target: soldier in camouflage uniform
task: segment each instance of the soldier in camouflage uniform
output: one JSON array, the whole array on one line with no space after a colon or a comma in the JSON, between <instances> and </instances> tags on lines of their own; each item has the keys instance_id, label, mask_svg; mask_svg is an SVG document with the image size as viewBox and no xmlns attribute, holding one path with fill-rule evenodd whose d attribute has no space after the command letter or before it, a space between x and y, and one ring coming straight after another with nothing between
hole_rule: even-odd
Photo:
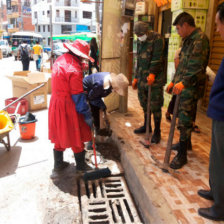
<instances>
[{"instance_id":1,"label":"soldier in camouflage uniform","mask_svg":"<svg viewBox=\"0 0 224 224\"><path fill-rule=\"evenodd\" d=\"M209 41L207 37L200 29L195 27L194 19L189 13L183 12L177 16L173 24L175 25L179 35L182 37L183 41L182 48L180 54L180 61L175 74L174 78L168 86L168 90L173 88L173 93L177 95L181 94L180 100L179 111L179 119L178 128L180 131L180 138L179 142L175 147L178 148L178 152L169 166L174 169L178 169L187 163L187 149L191 141L191 135L196 108L197 102L203 93L206 77L206 67L208 63L209 55Z\"/></svg>"},{"instance_id":2,"label":"soldier in camouflage uniform","mask_svg":"<svg viewBox=\"0 0 224 224\"><path fill-rule=\"evenodd\" d=\"M132 84L133 89L138 88L138 96L139 100L144 112L145 121L143 126L139 128L134 130L134 133L145 133L146 131L147 104L148 90L148 86L151 85L151 107L150 109L153 114L155 127L153 135L151 139L151 143L159 143L160 139L161 139L160 128L162 114L161 113L161 108L163 105L163 87L165 83L163 61L164 63L164 41L160 34L149 30L148 24L140 21L135 23L134 28L134 33L138 36L137 47L137 65L135 73L135 78ZM151 131L151 126L149 130Z\"/></svg>"}]
</instances>

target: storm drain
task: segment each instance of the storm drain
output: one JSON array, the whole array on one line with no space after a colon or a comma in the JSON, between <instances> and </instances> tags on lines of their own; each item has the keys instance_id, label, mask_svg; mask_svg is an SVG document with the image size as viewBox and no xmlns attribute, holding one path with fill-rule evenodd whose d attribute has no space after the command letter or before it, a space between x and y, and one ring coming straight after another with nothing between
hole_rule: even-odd
<instances>
[{"instance_id":1,"label":"storm drain","mask_svg":"<svg viewBox=\"0 0 224 224\"><path fill-rule=\"evenodd\" d=\"M80 179L79 186L79 194L80 204L82 216L82 222L85 224L101 224L124 223L142 223L134 204L131 197L123 177L119 176L117 177L111 177L98 180L85 182Z\"/></svg>"}]
</instances>

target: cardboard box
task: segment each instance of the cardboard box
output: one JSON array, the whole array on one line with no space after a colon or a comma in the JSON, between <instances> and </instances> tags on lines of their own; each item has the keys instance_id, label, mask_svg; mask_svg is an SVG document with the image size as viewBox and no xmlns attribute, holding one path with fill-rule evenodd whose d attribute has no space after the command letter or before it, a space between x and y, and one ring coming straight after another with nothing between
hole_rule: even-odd
<instances>
[{"instance_id":1,"label":"cardboard box","mask_svg":"<svg viewBox=\"0 0 224 224\"><path fill-rule=\"evenodd\" d=\"M43 67L43 69L42 69L45 74L47 74L48 80L48 84L47 82L48 88L48 94L51 94L52 90L51 85L51 76L52 70L49 68Z\"/></svg>"},{"instance_id":2,"label":"cardboard box","mask_svg":"<svg viewBox=\"0 0 224 224\"><path fill-rule=\"evenodd\" d=\"M7 76L8 78L12 80L13 93L13 97L19 97L43 83L46 83L44 86L25 97L25 99L27 99L29 103L29 111L43 109L47 108L47 93L48 89L47 85L47 79L45 73L39 72L33 72L27 73L27 76L21 75L19 74L23 74L17 72L16 75L11 76Z\"/></svg>"},{"instance_id":3,"label":"cardboard box","mask_svg":"<svg viewBox=\"0 0 224 224\"><path fill-rule=\"evenodd\" d=\"M28 76L28 73L32 72L30 71L16 71L12 74L15 76Z\"/></svg>"}]
</instances>

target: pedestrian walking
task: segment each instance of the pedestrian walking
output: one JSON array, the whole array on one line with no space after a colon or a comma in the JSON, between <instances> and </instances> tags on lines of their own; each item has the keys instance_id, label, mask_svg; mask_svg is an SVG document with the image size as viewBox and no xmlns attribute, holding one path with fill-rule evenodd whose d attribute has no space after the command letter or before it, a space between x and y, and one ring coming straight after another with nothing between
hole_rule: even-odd
<instances>
[{"instance_id":1,"label":"pedestrian walking","mask_svg":"<svg viewBox=\"0 0 224 224\"><path fill-rule=\"evenodd\" d=\"M181 93L178 114L179 120L178 124L178 128L180 132L180 137L179 142L176 146L178 149L178 153L171 162L170 167L174 169L178 169L187 163L187 148L191 141L191 134L195 117L196 106L198 100L204 92L205 83L206 79L206 67L208 63L209 55L209 41L207 37L200 29L195 27L195 23L194 19L189 13L183 12L178 15L175 20L173 24L176 28L178 33L182 38L182 42L183 42L180 54L180 61L173 79L171 83L167 86L170 88L173 88L173 94L177 95Z\"/></svg>"},{"instance_id":2,"label":"pedestrian walking","mask_svg":"<svg viewBox=\"0 0 224 224\"><path fill-rule=\"evenodd\" d=\"M151 86L151 107L150 109L153 114L154 120L154 124L155 128L151 139L151 143L159 143L161 138L161 134L160 127L162 114L161 112L161 108L163 105L163 87L165 83L164 70L164 40L161 35L153 31L149 30L149 27L147 23L139 21L134 24L134 31L138 38L137 43L137 65L135 73L135 77L132 83L133 89L138 89L138 98L142 108L144 112L144 125L134 130L135 134L145 133L146 131L147 110L148 90L148 86ZM153 130L149 127L150 132Z\"/></svg>"},{"instance_id":3,"label":"pedestrian walking","mask_svg":"<svg viewBox=\"0 0 224 224\"><path fill-rule=\"evenodd\" d=\"M23 70L24 71L28 71L29 69L30 60L30 56L31 50L29 45L28 45L26 40L23 40L22 44L20 45L18 49L17 58L19 58L20 57L22 62Z\"/></svg>"},{"instance_id":4,"label":"pedestrian walking","mask_svg":"<svg viewBox=\"0 0 224 224\"><path fill-rule=\"evenodd\" d=\"M63 153L66 148L71 148L74 153L76 164L76 168L79 172L88 169L85 159L84 142L87 142L91 140L92 117L90 109L87 103L86 96L83 89L83 67L82 69L83 60L95 61L89 56L89 44L81 40L76 40L73 44L64 43L64 47L68 49L68 53L61 55L54 63L52 71L52 92L49 109L49 138L54 145L54 170L53 168L52 179L60 171L66 168L69 164L63 161Z\"/></svg>"},{"instance_id":5,"label":"pedestrian walking","mask_svg":"<svg viewBox=\"0 0 224 224\"><path fill-rule=\"evenodd\" d=\"M33 58L36 63L36 70L39 71L40 71L41 63L42 56L43 50L42 46L40 45L39 41L36 41L36 43L33 47L32 49L33 53Z\"/></svg>"},{"instance_id":6,"label":"pedestrian walking","mask_svg":"<svg viewBox=\"0 0 224 224\"><path fill-rule=\"evenodd\" d=\"M224 58L223 58L211 90L209 103L208 107L207 114L212 120L212 136L210 156L209 165L209 178L210 190L199 190L198 194L205 199L214 201L213 206L206 208L199 208L198 213L203 217L211 220L220 221L224 221L224 171L224 146L223 142L224 130ZM217 26L217 30L220 34L222 39L224 40L224 3L222 3L218 6L215 21Z\"/></svg>"}]
</instances>

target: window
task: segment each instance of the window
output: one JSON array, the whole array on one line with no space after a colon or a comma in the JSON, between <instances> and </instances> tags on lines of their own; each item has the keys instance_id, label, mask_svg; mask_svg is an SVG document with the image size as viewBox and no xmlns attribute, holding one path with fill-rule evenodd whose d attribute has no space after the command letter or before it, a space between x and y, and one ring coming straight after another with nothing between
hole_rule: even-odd
<instances>
[{"instance_id":1,"label":"window","mask_svg":"<svg viewBox=\"0 0 224 224\"><path fill-rule=\"evenodd\" d=\"M87 11L83 11L83 18L90 19L92 18L92 12Z\"/></svg>"},{"instance_id":2,"label":"window","mask_svg":"<svg viewBox=\"0 0 224 224\"><path fill-rule=\"evenodd\" d=\"M65 10L65 15L64 13L65 17L65 22L71 22L71 11L67 10Z\"/></svg>"},{"instance_id":3,"label":"window","mask_svg":"<svg viewBox=\"0 0 224 224\"><path fill-rule=\"evenodd\" d=\"M67 33L67 34L72 31L72 26L70 25L62 25L61 28L61 32L62 34Z\"/></svg>"},{"instance_id":4,"label":"window","mask_svg":"<svg viewBox=\"0 0 224 224\"><path fill-rule=\"evenodd\" d=\"M36 18L38 18L37 13L35 10L34 14L34 18L38 19Z\"/></svg>"},{"instance_id":5,"label":"window","mask_svg":"<svg viewBox=\"0 0 224 224\"><path fill-rule=\"evenodd\" d=\"M64 6L71 6L71 1L69 0L65 0L64 4L66 5Z\"/></svg>"},{"instance_id":6,"label":"window","mask_svg":"<svg viewBox=\"0 0 224 224\"><path fill-rule=\"evenodd\" d=\"M47 17L50 17L50 10L47 10Z\"/></svg>"},{"instance_id":7,"label":"window","mask_svg":"<svg viewBox=\"0 0 224 224\"><path fill-rule=\"evenodd\" d=\"M34 4L37 4L37 0L34 0Z\"/></svg>"},{"instance_id":8,"label":"window","mask_svg":"<svg viewBox=\"0 0 224 224\"><path fill-rule=\"evenodd\" d=\"M45 25L43 25L43 32L45 32Z\"/></svg>"},{"instance_id":9,"label":"window","mask_svg":"<svg viewBox=\"0 0 224 224\"><path fill-rule=\"evenodd\" d=\"M45 11L44 12L43 10L42 15L45 15Z\"/></svg>"},{"instance_id":10,"label":"window","mask_svg":"<svg viewBox=\"0 0 224 224\"><path fill-rule=\"evenodd\" d=\"M50 32L50 25L48 25L48 32Z\"/></svg>"},{"instance_id":11,"label":"window","mask_svg":"<svg viewBox=\"0 0 224 224\"><path fill-rule=\"evenodd\" d=\"M41 32L41 28L39 24L38 28L38 32Z\"/></svg>"},{"instance_id":12,"label":"window","mask_svg":"<svg viewBox=\"0 0 224 224\"><path fill-rule=\"evenodd\" d=\"M77 18L77 11L75 11L75 18Z\"/></svg>"},{"instance_id":13,"label":"window","mask_svg":"<svg viewBox=\"0 0 224 224\"><path fill-rule=\"evenodd\" d=\"M56 17L60 17L60 11L58 10L56 10Z\"/></svg>"}]
</instances>

